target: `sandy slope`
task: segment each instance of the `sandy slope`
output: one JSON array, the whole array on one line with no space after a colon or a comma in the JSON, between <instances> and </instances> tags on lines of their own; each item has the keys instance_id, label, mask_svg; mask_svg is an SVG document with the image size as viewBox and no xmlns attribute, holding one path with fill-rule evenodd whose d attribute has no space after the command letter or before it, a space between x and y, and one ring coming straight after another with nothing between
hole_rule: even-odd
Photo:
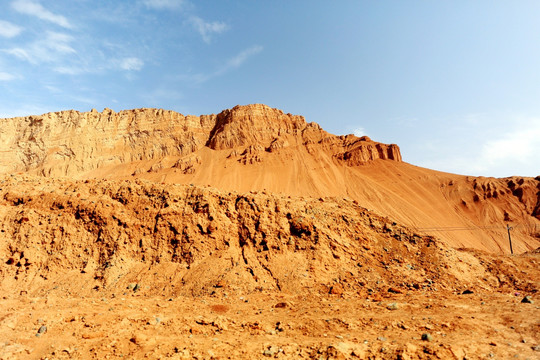
<instances>
[{"instance_id":1,"label":"sandy slope","mask_svg":"<svg viewBox=\"0 0 540 360\"><path fill-rule=\"evenodd\" d=\"M242 156L230 156L231 151L226 150L218 151L204 148L195 154L201 160L193 174L184 174L179 170L167 167L154 171L143 171L135 176L159 182L210 185L217 188L236 191L262 190L285 195L317 197L333 196L353 199L368 208L397 220L406 225L436 236L456 247L468 247L501 253L510 253L506 224L512 226L513 251L519 253L532 250L540 246L540 220L532 216L536 203L539 181L531 178L498 179L492 178L477 178L439 172L392 160L377 160L354 166L344 166L323 151L312 155L302 146L281 150L276 154L263 151L257 154L257 161L245 165ZM84 176L129 179L138 168L148 169L153 166L148 163L136 163L88 173ZM524 189L525 199L532 198L532 204L522 203L508 185L509 181L524 181L518 187Z\"/></svg>"}]
</instances>

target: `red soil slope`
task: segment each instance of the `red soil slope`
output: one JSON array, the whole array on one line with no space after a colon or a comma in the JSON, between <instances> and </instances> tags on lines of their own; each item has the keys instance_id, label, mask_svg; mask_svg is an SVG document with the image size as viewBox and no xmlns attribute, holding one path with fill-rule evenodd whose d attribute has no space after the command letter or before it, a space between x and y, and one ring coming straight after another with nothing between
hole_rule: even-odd
<instances>
[{"instance_id":1,"label":"red soil slope","mask_svg":"<svg viewBox=\"0 0 540 360\"><path fill-rule=\"evenodd\" d=\"M241 191L262 190L285 195L317 197L332 196L356 200L363 206L418 230L438 237L455 247L469 247L499 253L510 253L506 224L512 226L513 249L517 254L540 247L540 179L516 177L503 179L462 176L425 169L402 162L398 146L378 143L366 137L338 136L327 133L314 123L307 123L303 117L287 114L263 105L248 105L226 110L217 115L186 116L170 111L142 109L116 113L112 111L81 113L73 111L2 120L0 151L0 170L5 173L22 172L52 177L65 176L81 179L125 179L142 178L158 182L209 185L220 189Z\"/></svg>"}]
</instances>

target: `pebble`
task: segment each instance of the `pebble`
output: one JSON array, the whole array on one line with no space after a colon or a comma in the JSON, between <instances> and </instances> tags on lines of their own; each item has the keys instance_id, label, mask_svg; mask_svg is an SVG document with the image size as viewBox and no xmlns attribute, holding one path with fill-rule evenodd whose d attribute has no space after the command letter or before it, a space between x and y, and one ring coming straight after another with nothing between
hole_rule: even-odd
<instances>
[{"instance_id":1,"label":"pebble","mask_svg":"<svg viewBox=\"0 0 540 360\"><path fill-rule=\"evenodd\" d=\"M275 346L269 346L268 348L263 351L263 355L268 357L272 357L280 350Z\"/></svg>"},{"instance_id":2,"label":"pebble","mask_svg":"<svg viewBox=\"0 0 540 360\"><path fill-rule=\"evenodd\" d=\"M531 299L533 298L529 295L525 296L522 300L521 303L527 303L532 304L535 302Z\"/></svg>"},{"instance_id":3,"label":"pebble","mask_svg":"<svg viewBox=\"0 0 540 360\"><path fill-rule=\"evenodd\" d=\"M392 310L397 310L398 308L398 307L397 303L391 303L387 305L387 309Z\"/></svg>"},{"instance_id":4,"label":"pebble","mask_svg":"<svg viewBox=\"0 0 540 360\"><path fill-rule=\"evenodd\" d=\"M382 337L377 337L377 341L378 340L382 342L387 341L387 338L385 337L380 336Z\"/></svg>"},{"instance_id":5,"label":"pebble","mask_svg":"<svg viewBox=\"0 0 540 360\"><path fill-rule=\"evenodd\" d=\"M39 335L43 334L47 332L47 327L44 325L40 327L37 332L36 336L41 336Z\"/></svg>"},{"instance_id":6,"label":"pebble","mask_svg":"<svg viewBox=\"0 0 540 360\"><path fill-rule=\"evenodd\" d=\"M432 335L428 333L424 333L421 335L421 339L425 341L432 341L433 339Z\"/></svg>"}]
</instances>

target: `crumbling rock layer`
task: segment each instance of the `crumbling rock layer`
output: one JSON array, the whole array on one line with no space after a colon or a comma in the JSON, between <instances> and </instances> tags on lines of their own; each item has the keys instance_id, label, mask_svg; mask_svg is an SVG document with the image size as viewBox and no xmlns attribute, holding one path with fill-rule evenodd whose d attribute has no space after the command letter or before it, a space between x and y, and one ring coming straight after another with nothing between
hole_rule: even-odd
<instances>
[{"instance_id":1,"label":"crumbling rock layer","mask_svg":"<svg viewBox=\"0 0 540 360\"><path fill-rule=\"evenodd\" d=\"M327 133L314 123L307 123L302 116L294 116L261 104L237 106L217 115L185 116L176 112L157 109L140 109L117 112L107 108L100 113L95 110L84 113L72 110L27 117L0 120L0 174L22 171L49 176L74 176L106 166L130 163L136 161L160 160L166 157L183 157L205 147L215 150L242 148L257 145L269 150L275 149L275 144L292 144L305 145L330 141L338 151L332 154L352 165L377 159L402 160L397 145L386 145L374 142L366 138L359 139L353 136L339 137Z\"/></svg>"},{"instance_id":2,"label":"crumbling rock layer","mask_svg":"<svg viewBox=\"0 0 540 360\"><path fill-rule=\"evenodd\" d=\"M239 293L259 291L279 291L287 293L334 293L365 296L392 288L394 292L443 290L460 292L470 287L494 290L508 288L531 292L537 289L533 278L517 274L535 265L520 259L520 271L508 258L501 261L506 264L505 277L498 277L495 257L485 254L454 250L433 238L416 233L387 218L374 214L351 200L291 198L262 193L235 193L195 186L158 184L140 181L64 181L22 177L9 177L0 181L0 289L10 292L18 288L37 296L58 287L65 293L90 294L97 290L120 296L130 283L144 282L148 286L142 292L166 296L181 295L208 295L225 286Z\"/></svg>"}]
</instances>

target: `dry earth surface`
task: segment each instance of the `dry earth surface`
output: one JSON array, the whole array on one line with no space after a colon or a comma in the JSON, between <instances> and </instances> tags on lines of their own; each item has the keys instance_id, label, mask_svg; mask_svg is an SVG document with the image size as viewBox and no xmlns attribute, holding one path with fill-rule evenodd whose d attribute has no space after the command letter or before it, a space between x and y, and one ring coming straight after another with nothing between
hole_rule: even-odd
<instances>
[{"instance_id":1,"label":"dry earth surface","mask_svg":"<svg viewBox=\"0 0 540 360\"><path fill-rule=\"evenodd\" d=\"M332 135L304 119L261 105L239 106L216 115L186 116L169 111L150 109L80 113L71 111L0 121L0 359L114 359L125 358L175 359L301 358L328 359L536 359L540 357L540 324L538 290L540 283L540 178L515 177L503 179L469 177L424 169L402 162L399 146L377 143L366 137ZM507 224L512 225L514 255L509 255Z\"/></svg>"}]
</instances>

